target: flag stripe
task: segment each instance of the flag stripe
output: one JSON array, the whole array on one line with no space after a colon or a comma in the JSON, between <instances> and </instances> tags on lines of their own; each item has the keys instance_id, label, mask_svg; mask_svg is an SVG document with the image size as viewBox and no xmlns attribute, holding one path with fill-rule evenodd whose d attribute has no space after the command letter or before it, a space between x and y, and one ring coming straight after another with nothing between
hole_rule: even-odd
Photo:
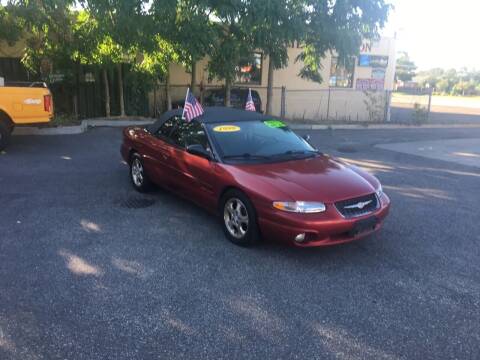
<instances>
[{"instance_id":1,"label":"flag stripe","mask_svg":"<svg viewBox=\"0 0 480 360\"><path fill-rule=\"evenodd\" d=\"M188 122L197 117L202 115L204 112L203 108L190 91L189 91L184 107L184 115L187 122Z\"/></svg>"},{"instance_id":2,"label":"flag stripe","mask_svg":"<svg viewBox=\"0 0 480 360\"><path fill-rule=\"evenodd\" d=\"M253 101L253 99L251 95L251 89L249 89L247 100L245 108L248 111L256 111L255 105Z\"/></svg>"}]
</instances>

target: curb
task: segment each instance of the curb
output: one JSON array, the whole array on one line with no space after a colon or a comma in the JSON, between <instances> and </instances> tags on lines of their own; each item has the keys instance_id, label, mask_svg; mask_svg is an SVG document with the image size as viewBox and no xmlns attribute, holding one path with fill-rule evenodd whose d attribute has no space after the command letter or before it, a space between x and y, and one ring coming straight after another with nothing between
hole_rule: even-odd
<instances>
[{"instance_id":1,"label":"curb","mask_svg":"<svg viewBox=\"0 0 480 360\"><path fill-rule=\"evenodd\" d=\"M417 125L378 124L374 125L366 125L344 124L334 125L306 124L291 124L290 122L289 127L294 130L373 130L408 129L433 129L456 128L480 128L480 124L430 124L417 126Z\"/></svg>"},{"instance_id":2,"label":"curb","mask_svg":"<svg viewBox=\"0 0 480 360\"><path fill-rule=\"evenodd\" d=\"M46 127L41 128L37 127L16 127L12 135L20 136L25 135L69 135L80 134L87 131L90 127L123 127L135 125L146 125L150 124L155 120L101 120L87 119L82 121L80 125L54 127L50 128Z\"/></svg>"},{"instance_id":3,"label":"curb","mask_svg":"<svg viewBox=\"0 0 480 360\"><path fill-rule=\"evenodd\" d=\"M120 119L116 120L100 119L87 119L82 121L80 125L72 126L64 126L48 128L49 127L16 127L12 135L20 136L25 135L71 135L85 133L90 127L123 127L135 125L147 125L153 123L154 120L132 120ZM373 130L408 129L434 129L457 128L480 128L480 124L428 124L419 126L411 125L385 124L366 125L344 124L333 125L317 124L294 124L290 123L289 127L294 130Z\"/></svg>"}]
</instances>

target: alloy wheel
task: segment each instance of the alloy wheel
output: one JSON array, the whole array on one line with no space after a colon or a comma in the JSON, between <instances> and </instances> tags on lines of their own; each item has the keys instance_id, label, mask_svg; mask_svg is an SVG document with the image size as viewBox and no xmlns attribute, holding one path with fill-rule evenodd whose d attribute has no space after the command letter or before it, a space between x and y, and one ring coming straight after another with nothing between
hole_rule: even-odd
<instances>
[{"instance_id":1,"label":"alloy wheel","mask_svg":"<svg viewBox=\"0 0 480 360\"><path fill-rule=\"evenodd\" d=\"M248 230L249 224L249 218L246 206L240 199L236 198L231 198L225 203L224 210L224 219L225 225L228 231L234 238L238 239L242 239L246 234Z\"/></svg>"},{"instance_id":2,"label":"alloy wheel","mask_svg":"<svg viewBox=\"0 0 480 360\"><path fill-rule=\"evenodd\" d=\"M132 164L131 169L131 173L132 179L135 185L135 186L140 187L143 185L144 177L143 171L143 167L141 162L139 158L134 158Z\"/></svg>"}]
</instances>

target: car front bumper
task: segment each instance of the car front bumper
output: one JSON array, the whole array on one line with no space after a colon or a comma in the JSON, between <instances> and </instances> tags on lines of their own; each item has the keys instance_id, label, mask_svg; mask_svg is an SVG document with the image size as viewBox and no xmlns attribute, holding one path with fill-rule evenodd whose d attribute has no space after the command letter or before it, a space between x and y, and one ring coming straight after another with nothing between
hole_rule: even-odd
<instances>
[{"instance_id":1,"label":"car front bumper","mask_svg":"<svg viewBox=\"0 0 480 360\"><path fill-rule=\"evenodd\" d=\"M336 209L333 205L327 206L327 212L320 214L297 214L289 213L273 210L264 216L259 216L258 221L263 237L270 240L279 241L301 247L313 247L333 245L357 240L369 235L377 231L381 228L390 208L390 201L387 195L383 194L380 199L380 205L378 209L366 215L352 218L344 218ZM305 234L305 240L301 242L295 240L296 236L300 234ZM362 226L358 229L359 225L363 225L366 221L368 226Z\"/></svg>"}]
</instances>

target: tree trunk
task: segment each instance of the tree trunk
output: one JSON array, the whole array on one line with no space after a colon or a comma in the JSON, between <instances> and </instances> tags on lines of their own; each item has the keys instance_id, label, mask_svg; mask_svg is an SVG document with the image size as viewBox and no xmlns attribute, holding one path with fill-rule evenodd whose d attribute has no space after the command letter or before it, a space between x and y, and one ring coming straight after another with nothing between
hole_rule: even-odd
<instances>
[{"instance_id":1,"label":"tree trunk","mask_svg":"<svg viewBox=\"0 0 480 360\"><path fill-rule=\"evenodd\" d=\"M268 73L267 92L267 93L266 114L271 115L273 106L272 102L273 96L273 90L274 70L274 66L271 55L269 57Z\"/></svg>"},{"instance_id":2,"label":"tree trunk","mask_svg":"<svg viewBox=\"0 0 480 360\"><path fill-rule=\"evenodd\" d=\"M172 108L172 102L170 84L170 72L171 71L167 70L165 86L165 87L166 102L167 110L171 110Z\"/></svg>"},{"instance_id":3,"label":"tree trunk","mask_svg":"<svg viewBox=\"0 0 480 360\"><path fill-rule=\"evenodd\" d=\"M120 62L118 65L117 63L118 79L118 89L119 93L120 111L120 116L122 117L126 117L125 110L124 98L123 83L122 64Z\"/></svg>"},{"instance_id":4,"label":"tree trunk","mask_svg":"<svg viewBox=\"0 0 480 360\"><path fill-rule=\"evenodd\" d=\"M80 117L79 107L80 95L80 63L78 62L76 63L75 76L75 85L74 106L74 110L75 118L78 120Z\"/></svg>"},{"instance_id":5,"label":"tree trunk","mask_svg":"<svg viewBox=\"0 0 480 360\"><path fill-rule=\"evenodd\" d=\"M231 80L229 80L227 79L225 83L225 105L226 107L230 107L231 103Z\"/></svg>"},{"instance_id":6,"label":"tree trunk","mask_svg":"<svg viewBox=\"0 0 480 360\"><path fill-rule=\"evenodd\" d=\"M105 111L106 117L110 117L111 116L110 109L110 98L109 85L108 76L106 68L103 68L102 71L103 80L104 84L105 98Z\"/></svg>"},{"instance_id":7,"label":"tree trunk","mask_svg":"<svg viewBox=\"0 0 480 360\"><path fill-rule=\"evenodd\" d=\"M191 65L192 69L191 74L191 83L190 87L191 91L194 95L195 92L196 82L197 69L196 68L196 62L193 58L192 60L192 64Z\"/></svg>"}]
</instances>

